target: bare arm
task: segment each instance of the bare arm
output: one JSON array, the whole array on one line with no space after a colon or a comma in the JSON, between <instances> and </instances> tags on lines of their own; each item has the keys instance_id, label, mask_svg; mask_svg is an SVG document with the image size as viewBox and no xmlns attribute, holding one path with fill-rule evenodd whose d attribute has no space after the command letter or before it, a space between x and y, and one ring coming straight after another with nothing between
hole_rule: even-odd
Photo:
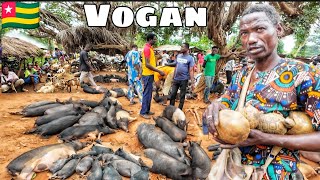
<instances>
[{"instance_id":1,"label":"bare arm","mask_svg":"<svg viewBox=\"0 0 320 180\"><path fill-rule=\"evenodd\" d=\"M162 75L164 74L161 70L157 69L157 68L150 65L150 59L147 57L145 57L145 59L146 67L151 70L157 72Z\"/></svg>"},{"instance_id":2,"label":"bare arm","mask_svg":"<svg viewBox=\"0 0 320 180\"><path fill-rule=\"evenodd\" d=\"M175 60L174 62L170 63L165 63L166 66L175 67L177 63L176 62Z\"/></svg>"},{"instance_id":3,"label":"bare arm","mask_svg":"<svg viewBox=\"0 0 320 180\"><path fill-rule=\"evenodd\" d=\"M194 85L194 68L192 67L189 68L190 77L192 85Z\"/></svg>"},{"instance_id":4,"label":"bare arm","mask_svg":"<svg viewBox=\"0 0 320 180\"><path fill-rule=\"evenodd\" d=\"M223 145L220 147L225 148L244 147L248 146L257 145L262 145L277 146L289 149L307 151L320 152L320 145L319 147L320 139L320 132L310 133L311 134L291 135L284 135L272 134L264 133L260 131L255 129L251 129L248 139L241 143L236 145L227 145L222 141L218 139L214 138Z\"/></svg>"},{"instance_id":5,"label":"bare arm","mask_svg":"<svg viewBox=\"0 0 320 180\"><path fill-rule=\"evenodd\" d=\"M284 135L270 134L266 134L268 137L263 140L262 139L262 144L267 145L273 145L282 147L290 149L300 150L309 151L315 151L320 152L320 145L319 147L320 141L320 132L316 132L316 133L305 134L301 135Z\"/></svg>"}]
</instances>

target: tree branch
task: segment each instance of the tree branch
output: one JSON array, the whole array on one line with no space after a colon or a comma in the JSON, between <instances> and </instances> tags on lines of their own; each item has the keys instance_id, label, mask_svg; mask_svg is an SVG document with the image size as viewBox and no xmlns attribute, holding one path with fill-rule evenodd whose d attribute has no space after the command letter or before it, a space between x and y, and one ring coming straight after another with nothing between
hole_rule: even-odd
<instances>
[{"instance_id":1,"label":"tree branch","mask_svg":"<svg viewBox=\"0 0 320 180\"><path fill-rule=\"evenodd\" d=\"M299 14L298 10L294 7L292 7L289 3L283 2L278 2L279 5L281 10L286 14L291 17L294 16L299 15Z\"/></svg>"}]
</instances>

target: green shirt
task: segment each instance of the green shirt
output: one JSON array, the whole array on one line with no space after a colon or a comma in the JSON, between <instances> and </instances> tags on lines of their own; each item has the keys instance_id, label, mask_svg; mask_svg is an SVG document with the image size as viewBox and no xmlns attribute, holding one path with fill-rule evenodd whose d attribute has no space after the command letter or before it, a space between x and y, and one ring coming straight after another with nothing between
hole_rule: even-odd
<instances>
[{"instance_id":1,"label":"green shirt","mask_svg":"<svg viewBox=\"0 0 320 180\"><path fill-rule=\"evenodd\" d=\"M204 74L206 76L215 76L216 62L220 59L220 55L218 54L213 54L215 55L209 54L207 55L206 55L204 59L206 62Z\"/></svg>"},{"instance_id":2,"label":"green shirt","mask_svg":"<svg viewBox=\"0 0 320 180\"><path fill-rule=\"evenodd\" d=\"M35 74L37 72L34 68L31 69L31 73L27 68L24 73L25 77L26 78L30 76L30 74Z\"/></svg>"}]
</instances>

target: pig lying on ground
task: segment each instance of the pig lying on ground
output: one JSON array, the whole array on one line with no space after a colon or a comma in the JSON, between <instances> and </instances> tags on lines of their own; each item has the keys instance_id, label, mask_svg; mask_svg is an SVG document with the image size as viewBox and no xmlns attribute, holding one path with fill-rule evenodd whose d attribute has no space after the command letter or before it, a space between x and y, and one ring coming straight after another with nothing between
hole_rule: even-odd
<instances>
[{"instance_id":1,"label":"pig lying on ground","mask_svg":"<svg viewBox=\"0 0 320 180\"><path fill-rule=\"evenodd\" d=\"M116 129L118 128L117 123L116 114L116 110L117 102L112 102L112 103L107 114L106 123L110 128Z\"/></svg>"},{"instance_id":2,"label":"pig lying on ground","mask_svg":"<svg viewBox=\"0 0 320 180\"><path fill-rule=\"evenodd\" d=\"M162 130L163 131L170 136L171 139L176 142L181 142L185 140L187 136L187 135L186 131L184 131L179 128L169 120L167 118L163 117L157 117L153 118L156 123L156 126L160 127Z\"/></svg>"},{"instance_id":3,"label":"pig lying on ground","mask_svg":"<svg viewBox=\"0 0 320 180\"><path fill-rule=\"evenodd\" d=\"M105 90L102 89L98 90L89 86L85 84L82 86L84 92L92 94L100 94L104 93Z\"/></svg>"},{"instance_id":4,"label":"pig lying on ground","mask_svg":"<svg viewBox=\"0 0 320 180\"><path fill-rule=\"evenodd\" d=\"M153 161L153 165L150 169L150 171L155 173L164 175L168 177L169 178L177 180L182 180L191 179L192 171L191 167L162 152L155 149L149 148L150 149L145 149L144 152L145 156L149 158Z\"/></svg>"},{"instance_id":5,"label":"pig lying on ground","mask_svg":"<svg viewBox=\"0 0 320 180\"><path fill-rule=\"evenodd\" d=\"M118 171L120 175L127 177L130 177L137 173L141 170L141 167L138 165L130 161L126 160L113 160L111 163L114 168Z\"/></svg>"},{"instance_id":6,"label":"pig lying on ground","mask_svg":"<svg viewBox=\"0 0 320 180\"><path fill-rule=\"evenodd\" d=\"M131 176L130 180L149 180L149 168L147 167L143 167L145 166L141 167L141 170L132 176Z\"/></svg>"},{"instance_id":7,"label":"pig lying on ground","mask_svg":"<svg viewBox=\"0 0 320 180\"><path fill-rule=\"evenodd\" d=\"M128 89L126 88L112 88L110 91L112 97L116 97L115 98L119 97L123 97L127 96L128 92Z\"/></svg>"},{"instance_id":8,"label":"pig lying on ground","mask_svg":"<svg viewBox=\"0 0 320 180\"><path fill-rule=\"evenodd\" d=\"M105 107L101 106L99 106L95 107L93 110L92 108L92 112L96 112L97 113L105 120L107 116L107 111Z\"/></svg>"},{"instance_id":9,"label":"pig lying on ground","mask_svg":"<svg viewBox=\"0 0 320 180\"><path fill-rule=\"evenodd\" d=\"M63 168L54 174L52 175L50 179L66 179L74 174L74 173L76 169L77 164L79 163L80 159L72 159L66 163Z\"/></svg>"},{"instance_id":10,"label":"pig lying on ground","mask_svg":"<svg viewBox=\"0 0 320 180\"><path fill-rule=\"evenodd\" d=\"M83 126L84 125L98 125L105 126L105 123L103 119L98 113L93 112L89 112L85 114L80 118L79 123L79 125Z\"/></svg>"},{"instance_id":11,"label":"pig lying on ground","mask_svg":"<svg viewBox=\"0 0 320 180\"><path fill-rule=\"evenodd\" d=\"M181 129L185 131L186 131L186 127L187 125L186 121L186 117L183 111L180 109L174 106L170 105L167 105L162 114L162 116L172 121Z\"/></svg>"},{"instance_id":12,"label":"pig lying on ground","mask_svg":"<svg viewBox=\"0 0 320 180\"><path fill-rule=\"evenodd\" d=\"M51 101L43 100L45 101L41 101L33 103L25 107L24 109L33 108L46 105L51 104L56 104L56 102L55 101Z\"/></svg>"},{"instance_id":13,"label":"pig lying on ground","mask_svg":"<svg viewBox=\"0 0 320 180\"><path fill-rule=\"evenodd\" d=\"M71 155L77 153L75 152L85 147L84 143L78 142L71 142L69 143L55 144L39 147L32 150L24 153L13 160L6 167L8 171L11 175L15 176L19 175L20 179L31 179L32 175L36 172L40 172L48 170L53 164L53 163L59 159L66 158Z\"/></svg>"},{"instance_id":14,"label":"pig lying on ground","mask_svg":"<svg viewBox=\"0 0 320 180\"><path fill-rule=\"evenodd\" d=\"M87 180L101 180L103 175L102 169L100 163L97 159L95 159L92 165L92 168L90 169L90 173L88 177L87 176Z\"/></svg>"},{"instance_id":15,"label":"pig lying on ground","mask_svg":"<svg viewBox=\"0 0 320 180\"><path fill-rule=\"evenodd\" d=\"M206 152L202 149L200 145L195 142L190 142L189 149L189 154L190 154L192 158L191 165L193 172L193 179L206 179L211 169L211 160L208 156Z\"/></svg>"},{"instance_id":16,"label":"pig lying on ground","mask_svg":"<svg viewBox=\"0 0 320 180\"><path fill-rule=\"evenodd\" d=\"M62 113L73 110L74 109L78 107L79 106L81 105L78 104L67 104L60 106L51 108L46 110L44 114L47 115L58 113Z\"/></svg>"},{"instance_id":17,"label":"pig lying on ground","mask_svg":"<svg viewBox=\"0 0 320 180\"><path fill-rule=\"evenodd\" d=\"M79 175L84 176L90 169L94 160L93 159L93 158L89 156L85 156L87 157L82 158L76 167L76 173L81 174Z\"/></svg>"},{"instance_id":18,"label":"pig lying on ground","mask_svg":"<svg viewBox=\"0 0 320 180\"><path fill-rule=\"evenodd\" d=\"M97 139L98 134L108 134L115 133L115 131L106 126L104 127L103 127L99 125L85 125L81 126L73 126L66 129L61 132L58 136L58 138L66 142L85 137L91 137L89 138L93 141Z\"/></svg>"},{"instance_id":19,"label":"pig lying on ground","mask_svg":"<svg viewBox=\"0 0 320 180\"><path fill-rule=\"evenodd\" d=\"M60 159L54 162L53 164L49 169L49 171L53 174L62 169L65 164L70 160L72 159L69 157L70 158L66 158Z\"/></svg>"},{"instance_id":20,"label":"pig lying on ground","mask_svg":"<svg viewBox=\"0 0 320 180\"><path fill-rule=\"evenodd\" d=\"M38 117L35 122L35 125L38 126L45 124L46 124L52 121L60 118L65 116L72 115L80 115L78 114L82 115L85 114L85 110L84 110L81 108L74 108L73 110L64 112L62 113L58 112L50 114L51 115L46 115Z\"/></svg>"},{"instance_id":21,"label":"pig lying on ground","mask_svg":"<svg viewBox=\"0 0 320 180\"><path fill-rule=\"evenodd\" d=\"M31 130L26 132L26 134L29 134L36 133L44 137L57 134L64 130L65 129L73 125L78 122L81 116L81 115L76 116L70 115L68 116L62 117L58 119L34 128L34 129Z\"/></svg>"},{"instance_id":22,"label":"pig lying on ground","mask_svg":"<svg viewBox=\"0 0 320 180\"><path fill-rule=\"evenodd\" d=\"M104 169L103 170L103 176L102 180L122 180L122 177L121 176L117 171L112 165L110 162L109 164L105 165Z\"/></svg>"},{"instance_id":23,"label":"pig lying on ground","mask_svg":"<svg viewBox=\"0 0 320 180\"><path fill-rule=\"evenodd\" d=\"M112 149L102 145L96 144L94 144L91 149L91 151L94 151L98 153L96 154L102 154L107 153L111 154L109 153L114 153Z\"/></svg>"},{"instance_id":24,"label":"pig lying on ground","mask_svg":"<svg viewBox=\"0 0 320 180\"><path fill-rule=\"evenodd\" d=\"M122 109L117 109L116 112L116 123L119 128L127 132L129 131L128 128L128 124L133 121L137 119L135 116L135 118L130 116L129 112L126 111Z\"/></svg>"},{"instance_id":25,"label":"pig lying on ground","mask_svg":"<svg viewBox=\"0 0 320 180\"><path fill-rule=\"evenodd\" d=\"M160 130L155 127L154 125L150 124L143 123L138 126L137 132L139 141L147 148L153 148L168 154L169 155L178 160L188 165L190 165L190 160L185 153L184 149L183 149L182 145L179 144L173 141L167 134Z\"/></svg>"},{"instance_id":26,"label":"pig lying on ground","mask_svg":"<svg viewBox=\"0 0 320 180\"><path fill-rule=\"evenodd\" d=\"M110 162L114 160L121 160L125 159L121 157L114 154L105 153L103 154L99 157L99 161L100 159L104 165L106 162Z\"/></svg>"},{"instance_id":27,"label":"pig lying on ground","mask_svg":"<svg viewBox=\"0 0 320 180\"><path fill-rule=\"evenodd\" d=\"M130 153L124 151L123 148L119 148L115 153L115 155L117 155L123 158L136 164L140 166L142 166L142 163L139 162L142 162L139 156L136 156Z\"/></svg>"},{"instance_id":28,"label":"pig lying on ground","mask_svg":"<svg viewBox=\"0 0 320 180\"><path fill-rule=\"evenodd\" d=\"M107 96L107 93L105 93L103 98L100 102L100 105L104 106L107 110L109 110L112 104L116 102L117 102L117 108L120 108L121 110L122 106L122 105L120 101L113 97L111 97Z\"/></svg>"},{"instance_id":29,"label":"pig lying on ground","mask_svg":"<svg viewBox=\"0 0 320 180\"><path fill-rule=\"evenodd\" d=\"M40 106L34 107L25 108L21 111L23 112L14 112L9 114L18 115L23 115L25 117L31 117L40 116L44 115L44 112L48 109L60 106L62 106L61 104L57 103L51 103L53 104L48 104Z\"/></svg>"},{"instance_id":30,"label":"pig lying on ground","mask_svg":"<svg viewBox=\"0 0 320 180\"><path fill-rule=\"evenodd\" d=\"M99 104L99 102L93 101L84 100L80 100L79 103L83 104L89 107L94 108L98 106Z\"/></svg>"}]
</instances>

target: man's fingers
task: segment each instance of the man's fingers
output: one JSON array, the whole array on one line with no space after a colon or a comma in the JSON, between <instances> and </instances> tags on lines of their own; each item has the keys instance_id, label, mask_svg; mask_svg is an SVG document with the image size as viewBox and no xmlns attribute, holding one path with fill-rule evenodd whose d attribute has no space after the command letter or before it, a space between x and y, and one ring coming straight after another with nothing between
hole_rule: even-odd
<instances>
[{"instance_id":1,"label":"man's fingers","mask_svg":"<svg viewBox=\"0 0 320 180\"><path fill-rule=\"evenodd\" d=\"M213 152L213 156L217 156L220 155L222 150L219 148L218 150Z\"/></svg>"},{"instance_id":2,"label":"man's fingers","mask_svg":"<svg viewBox=\"0 0 320 180\"><path fill-rule=\"evenodd\" d=\"M221 149L230 149L238 147L238 145L224 144L222 144L220 145Z\"/></svg>"},{"instance_id":3,"label":"man's fingers","mask_svg":"<svg viewBox=\"0 0 320 180\"><path fill-rule=\"evenodd\" d=\"M208 151L213 151L217 150L220 146L220 144L214 144L209 146L208 147Z\"/></svg>"},{"instance_id":4,"label":"man's fingers","mask_svg":"<svg viewBox=\"0 0 320 180\"><path fill-rule=\"evenodd\" d=\"M209 121L208 124L208 128L210 133L215 136L217 135L216 129L214 125L213 121Z\"/></svg>"},{"instance_id":5,"label":"man's fingers","mask_svg":"<svg viewBox=\"0 0 320 180\"><path fill-rule=\"evenodd\" d=\"M220 155L213 155L212 160L216 160L219 156Z\"/></svg>"}]
</instances>

